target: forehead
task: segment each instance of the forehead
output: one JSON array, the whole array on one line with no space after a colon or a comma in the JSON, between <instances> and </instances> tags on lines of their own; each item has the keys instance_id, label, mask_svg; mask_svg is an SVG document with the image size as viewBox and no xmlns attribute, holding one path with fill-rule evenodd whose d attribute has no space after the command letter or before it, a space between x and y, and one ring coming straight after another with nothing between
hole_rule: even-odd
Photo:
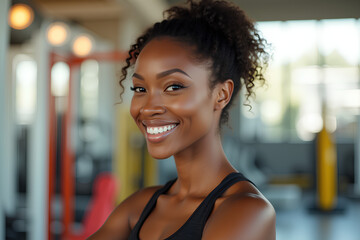
<instances>
[{"instance_id":1,"label":"forehead","mask_svg":"<svg viewBox=\"0 0 360 240\"><path fill-rule=\"evenodd\" d=\"M208 71L208 66L207 61L202 61L196 56L196 52L195 47L188 44L172 38L168 37L159 37L161 38L156 38L147 43L140 53L135 63L135 71L140 70L144 68L157 69L163 69L180 68L184 70L192 70L196 68Z\"/></svg>"}]
</instances>

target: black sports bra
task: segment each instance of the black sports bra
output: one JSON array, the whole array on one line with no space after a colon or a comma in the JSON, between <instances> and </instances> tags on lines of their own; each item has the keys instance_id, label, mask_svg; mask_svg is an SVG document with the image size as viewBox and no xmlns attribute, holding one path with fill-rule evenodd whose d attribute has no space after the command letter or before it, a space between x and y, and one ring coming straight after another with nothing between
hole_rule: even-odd
<instances>
[{"instance_id":1,"label":"black sports bra","mask_svg":"<svg viewBox=\"0 0 360 240\"><path fill-rule=\"evenodd\" d=\"M212 211L216 200L230 187L237 182L242 181L248 181L253 183L240 173L234 172L226 176L218 186L213 190L210 193L202 202L188 219L177 231L164 240L200 240L202 236L203 230L207 220ZM166 193L174 183L177 180L175 179L168 182L161 188L155 192L145 207L138 221L135 226L132 230L128 239L131 240L139 240L139 233L142 226L145 221L155 207L158 197L162 194L166 194Z\"/></svg>"}]
</instances>

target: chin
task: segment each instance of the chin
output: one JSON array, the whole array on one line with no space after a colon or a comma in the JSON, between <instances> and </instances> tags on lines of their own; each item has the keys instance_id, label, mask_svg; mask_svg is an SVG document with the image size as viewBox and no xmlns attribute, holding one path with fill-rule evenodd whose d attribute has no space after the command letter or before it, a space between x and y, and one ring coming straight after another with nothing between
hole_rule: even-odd
<instances>
[{"instance_id":1,"label":"chin","mask_svg":"<svg viewBox=\"0 0 360 240\"><path fill-rule=\"evenodd\" d=\"M151 143L147 142L147 148L148 152L152 158L159 159L166 159L174 155L174 152L169 149L169 146L163 146L155 145L155 146Z\"/></svg>"},{"instance_id":2,"label":"chin","mask_svg":"<svg viewBox=\"0 0 360 240\"><path fill-rule=\"evenodd\" d=\"M151 151L153 150L148 149L150 156L156 159L162 160L160 159L166 159L172 156L174 154L171 154L167 152L155 150Z\"/></svg>"}]
</instances>

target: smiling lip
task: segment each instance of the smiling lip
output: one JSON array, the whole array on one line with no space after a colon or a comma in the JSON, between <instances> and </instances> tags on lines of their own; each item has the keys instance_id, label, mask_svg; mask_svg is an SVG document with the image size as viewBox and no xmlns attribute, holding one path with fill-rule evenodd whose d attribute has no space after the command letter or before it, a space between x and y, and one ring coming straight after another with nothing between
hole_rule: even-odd
<instances>
[{"instance_id":1,"label":"smiling lip","mask_svg":"<svg viewBox=\"0 0 360 240\"><path fill-rule=\"evenodd\" d=\"M142 122L145 128L146 132L146 138L151 142L157 143L162 141L177 128L178 124L178 123L162 121L144 121Z\"/></svg>"}]
</instances>

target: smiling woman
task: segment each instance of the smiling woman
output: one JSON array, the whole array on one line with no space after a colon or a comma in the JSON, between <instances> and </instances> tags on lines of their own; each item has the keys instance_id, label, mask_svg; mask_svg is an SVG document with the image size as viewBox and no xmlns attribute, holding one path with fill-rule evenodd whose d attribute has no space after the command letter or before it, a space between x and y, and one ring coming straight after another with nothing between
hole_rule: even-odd
<instances>
[{"instance_id":1,"label":"smiling woman","mask_svg":"<svg viewBox=\"0 0 360 240\"><path fill-rule=\"evenodd\" d=\"M275 239L275 213L273 208L252 182L236 171L228 161L222 147L220 132L221 123L226 123L228 118L228 109L241 88L245 86L247 99L252 95L255 82L259 80L264 82L261 63L266 63L268 56L265 51L266 42L259 35L253 24L239 8L225 1L202 0L198 3L188 1L190 7L173 7L167 11L168 17L146 31L131 48L120 84L126 79L128 67L134 66L132 91L134 91L130 111L133 118L145 137L149 153L153 158L164 159L174 155L178 177L164 185L147 188L134 193L116 208L103 226L89 239L225 239L268 240Z\"/></svg>"},{"instance_id":2,"label":"smiling woman","mask_svg":"<svg viewBox=\"0 0 360 240\"><path fill-rule=\"evenodd\" d=\"M214 132L209 132L215 120L219 118L221 111L213 111L213 104L208 104L216 98L215 91L210 92L209 85L210 69L203 63L196 63L191 59L192 51L187 45L167 37L161 37L153 40L146 45L139 55L135 64L133 79L134 88L142 91L136 91L133 97L130 111L135 121L146 137L149 153L154 157L160 159L167 158L176 154L194 143L203 136L208 135L213 136ZM164 133L155 135L147 133L147 129L154 129L155 132L170 125L176 126ZM231 95L232 85L230 81L223 86L225 91ZM217 127L211 130L217 130ZM202 146L206 149L208 146Z\"/></svg>"}]
</instances>

